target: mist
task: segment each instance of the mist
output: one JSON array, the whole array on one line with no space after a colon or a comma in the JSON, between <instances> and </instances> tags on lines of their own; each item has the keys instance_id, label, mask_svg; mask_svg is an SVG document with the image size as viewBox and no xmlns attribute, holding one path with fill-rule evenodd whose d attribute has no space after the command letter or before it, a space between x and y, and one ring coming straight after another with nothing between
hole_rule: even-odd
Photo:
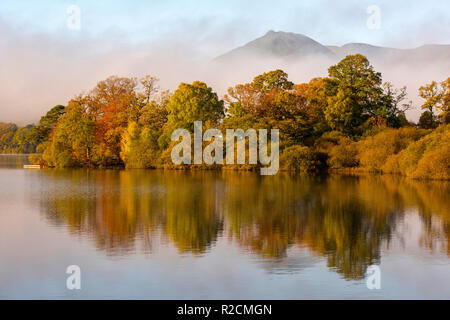
<instances>
[{"instance_id":1,"label":"mist","mask_svg":"<svg viewBox=\"0 0 450 320\"><path fill-rule=\"evenodd\" d=\"M161 88L175 90L180 82L204 81L222 97L228 87L241 83L249 82L257 75L267 71L280 68L288 73L291 81L297 83L306 82L315 77L326 76L328 67L340 60L321 57L309 57L296 61L290 61L276 58L246 57L231 64L217 62L213 58L232 49L233 37L239 30L232 27L228 35L223 28L215 34L200 37L195 42L194 35L184 37L177 34L168 34L148 43L128 41L122 33L106 32L97 36L72 36L64 37L57 34L33 33L12 27L0 20L0 122L12 122L22 125L38 122L43 114L57 104L66 104L71 98L89 91L100 81L112 75L131 77L141 77L148 74L159 78ZM409 100L413 101L414 108L407 113L408 118L416 121L420 113L421 100L417 95L419 87L433 80L441 81L449 76L450 60L424 60L419 57L409 60L400 61L392 57L388 59L375 59L371 60L376 70L382 72L383 81L390 81L397 87L408 86Z\"/></svg>"}]
</instances>

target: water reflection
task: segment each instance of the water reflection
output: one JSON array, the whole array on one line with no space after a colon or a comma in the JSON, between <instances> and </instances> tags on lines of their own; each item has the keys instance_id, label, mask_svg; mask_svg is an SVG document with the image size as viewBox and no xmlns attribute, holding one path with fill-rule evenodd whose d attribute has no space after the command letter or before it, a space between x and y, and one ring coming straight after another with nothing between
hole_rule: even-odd
<instances>
[{"instance_id":1,"label":"water reflection","mask_svg":"<svg viewBox=\"0 0 450 320\"><path fill-rule=\"evenodd\" d=\"M422 221L423 235L420 239L420 245L427 250L441 250L442 254L450 255L450 184L445 182L424 182L408 180L393 176L348 177L344 176L317 177L282 174L272 177L262 177L253 173L153 171L135 170L42 170L32 187L39 190L42 211L51 224L64 226L75 235L91 238L99 250L103 250L109 254L122 256L137 250L136 241L144 242L143 251L149 253L162 242L173 244L181 254L203 255L213 247L218 239L223 237L236 244L244 251L261 259L281 264L286 261L288 250L295 247L306 248L319 257L325 257L329 268L337 272L347 279L362 279L368 265L380 263L383 248L389 247L393 235L402 238L402 232L398 230L407 214L418 211Z\"/></svg>"},{"instance_id":2,"label":"water reflection","mask_svg":"<svg viewBox=\"0 0 450 320\"><path fill-rule=\"evenodd\" d=\"M0 168L7 168L11 169L18 168L23 168L23 164L24 165L30 164L28 160L28 155L7 154L0 154Z\"/></svg>"}]
</instances>

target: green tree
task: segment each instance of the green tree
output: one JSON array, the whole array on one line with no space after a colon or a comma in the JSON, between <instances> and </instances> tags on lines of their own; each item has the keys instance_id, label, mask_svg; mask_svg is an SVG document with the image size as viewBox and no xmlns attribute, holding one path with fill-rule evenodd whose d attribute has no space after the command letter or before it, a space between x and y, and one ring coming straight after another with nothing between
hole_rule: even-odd
<instances>
[{"instance_id":1,"label":"green tree","mask_svg":"<svg viewBox=\"0 0 450 320\"><path fill-rule=\"evenodd\" d=\"M33 125L26 125L28 126L18 128L18 129L15 133L12 142L12 149L13 147L15 153L31 153L35 152L36 145L30 138L30 134L33 130L35 126Z\"/></svg>"},{"instance_id":2,"label":"green tree","mask_svg":"<svg viewBox=\"0 0 450 320\"><path fill-rule=\"evenodd\" d=\"M12 149L13 145L13 139L15 134L18 129L17 125L10 123L0 123L0 153L10 153L14 151Z\"/></svg>"},{"instance_id":3,"label":"green tree","mask_svg":"<svg viewBox=\"0 0 450 320\"><path fill-rule=\"evenodd\" d=\"M217 94L209 87L204 82L196 81L191 84L181 83L170 99L167 105L168 117L167 125L165 126L163 134L159 140L160 145L165 148L169 144L172 131L178 128L183 128L193 132L194 126L194 121L208 121L212 124L217 124L224 116L224 104L223 100L219 100Z\"/></svg>"},{"instance_id":4,"label":"green tree","mask_svg":"<svg viewBox=\"0 0 450 320\"><path fill-rule=\"evenodd\" d=\"M345 91L343 88L339 88L336 96L330 97L328 100L328 106L325 111L325 118L332 129L347 133L352 134L355 127L361 125L361 117L359 107Z\"/></svg>"},{"instance_id":5,"label":"green tree","mask_svg":"<svg viewBox=\"0 0 450 320\"><path fill-rule=\"evenodd\" d=\"M376 116L379 106L383 104L383 91L381 86L382 80L380 73L374 71L367 58L360 54L347 56L336 65L332 66L328 69L330 80L334 85L336 94L328 99L328 105L325 111L326 118L331 128L344 132L350 135L356 135L360 134L362 130L361 126L370 118Z\"/></svg>"},{"instance_id":6,"label":"green tree","mask_svg":"<svg viewBox=\"0 0 450 320\"><path fill-rule=\"evenodd\" d=\"M150 127L143 127L135 122L131 122L128 126L127 130L123 133L122 142L121 157L127 168L149 168L155 166L156 163L159 156L159 151L157 142L158 136L156 131L152 131Z\"/></svg>"},{"instance_id":7,"label":"green tree","mask_svg":"<svg viewBox=\"0 0 450 320\"><path fill-rule=\"evenodd\" d=\"M37 126L33 128L33 129L30 133L30 140L36 145L40 144L48 139L52 130L56 127L58 121L65 112L65 107L62 105L57 105L51 109L47 112L45 116L41 117L41 118Z\"/></svg>"},{"instance_id":8,"label":"green tree","mask_svg":"<svg viewBox=\"0 0 450 320\"><path fill-rule=\"evenodd\" d=\"M310 128L311 134L316 140L319 137L325 132L331 130L325 117L325 112L324 112L328 105L328 99L332 94L334 88L330 79L325 77L326 78L312 78L309 82L296 85L294 85L295 94L305 99L305 104L304 108L306 116L306 120L304 126Z\"/></svg>"},{"instance_id":9,"label":"green tree","mask_svg":"<svg viewBox=\"0 0 450 320\"><path fill-rule=\"evenodd\" d=\"M228 94L224 96L227 103L227 116L222 124L222 129L233 128L235 129L262 128L270 129L275 128L280 129L282 145L281 148L298 143L302 143L306 140L312 137L312 129L308 122L308 116L306 108L306 101L305 97L294 89L293 83L289 81L287 73L281 70L275 70L256 76L251 83L237 85L228 89Z\"/></svg>"},{"instance_id":10,"label":"green tree","mask_svg":"<svg viewBox=\"0 0 450 320\"><path fill-rule=\"evenodd\" d=\"M293 83L288 80L288 74L282 70L278 69L273 71L267 72L255 77L253 83L256 89L263 92L266 92L270 90L275 89L289 90L293 88Z\"/></svg>"},{"instance_id":11,"label":"green tree","mask_svg":"<svg viewBox=\"0 0 450 320\"><path fill-rule=\"evenodd\" d=\"M418 124L420 128L427 129L432 129L436 128L437 124L436 118L432 111L426 110L420 116Z\"/></svg>"},{"instance_id":12,"label":"green tree","mask_svg":"<svg viewBox=\"0 0 450 320\"><path fill-rule=\"evenodd\" d=\"M31 153L35 152L36 145L30 137L30 133L34 130L34 125L31 124L23 127L18 127L17 125L13 124L0 123L0 153Z\"/></svg>"},{"instance_id":13,"label":"green tree","mask_svg":"<svg viewBox=\"0 0 450 320\"><path fill-rule=\"evenodd\" d=\"M78 100L71 100L68 105L65 113L62 117L53 131L50 140L44 144L44 149L42 157L39 161L48 166L54 167L93 166L93 161L95 142L95 134L96 128L94 119L88 114L84 105Z\"/></svg>"}]
</instances>

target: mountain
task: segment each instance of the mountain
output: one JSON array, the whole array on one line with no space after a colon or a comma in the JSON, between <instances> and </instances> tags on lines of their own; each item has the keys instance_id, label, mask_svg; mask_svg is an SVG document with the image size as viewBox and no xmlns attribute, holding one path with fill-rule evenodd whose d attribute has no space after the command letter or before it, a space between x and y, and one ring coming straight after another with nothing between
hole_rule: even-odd
<instances>
[{"instance_id":1,"label":"mountain","mask_svg":"<svg viewBox=\"0 0 450 320\"><path fill-rule=\"evenodd\" d=\"M340 46L326 46L340 58L344 57L349 54L354 54L359 53L365 55L370 60L376 61L381 60L385 62L399 62L415 60L429 60L427 61L445 60L450 61L450 45L424 45L416 48L408 49L401 49L377 46L363 43L351 43Z\"/></svg>"},{"instance_id":2,"label":"mountain","mask_svg":"<svg viewBox=\"0 0 450 320\"><path fill-rule=\"evenodd\" d=\"M328 58L334 60L339 60L349 54L361 53L366 56L370 60L388 62L398 62L422 60L432 61L441 60L445 60L450 61L450 45L424 45L420 47L411 49L401 49L377 46L363 43L351 43L340 46L326 46L304 35L287 32L279 32L269 31L265 35L218 57L214 60L221 62L262 58L275 58L285 60L300 60L311 57L320 58Z\"/></svg>"},{"instance_id":3,"label":"mountain","mask_svg":"<svg viewBox=\"0 0 450 320\"><path fill-rule=\"evenodd\" d=\"M330 50L334 52L338 57L347 56L345 55L359 53L367 56L378 57L390 55L394 55L398 54L401 50L393 48L376 46L363 43L351 43L341 46L327 46Z\"/></svg>"},{"instance_id":4,"label":"mountain","mask_svg":"<svg viewBox=\"0 0 450 320\"><path fill-rule=\"evenodd\" d=\"M269 31L263 36L254 40L223 55L215 59L219 61L233 60L248 57L253 57L257 56L265 58L269 58L276 57L286 59L296 59L311 56L335 57L335 53L329 48L310 38L305 35L285 32L279 32Z\"/></svg>"}]
</instances>

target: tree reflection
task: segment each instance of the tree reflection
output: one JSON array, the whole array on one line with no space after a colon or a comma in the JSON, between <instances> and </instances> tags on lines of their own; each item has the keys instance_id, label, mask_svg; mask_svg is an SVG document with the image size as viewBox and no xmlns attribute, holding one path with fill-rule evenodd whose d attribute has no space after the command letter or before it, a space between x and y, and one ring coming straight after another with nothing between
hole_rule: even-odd
<instances>
[{"instance_id":1,"label":"tree reflection","mask_svg":"<svg viewBox=\"0 0 450 320\"><path fill-rule=\"evenodd\" d=\"M328 265L349 278L363 278L366 267L378 261L381 241L388 240L397 219L401 216L396 208L377 208L377 212L369 209L359 194L366 187L367 182L356 179L335 178L285 177L272 180L255 178L255 188L237 187L235 185L245 186L246 177L240 177L241 181L231 181L226 184L231 186L226 194L227 211L227 221L231 222L229 228L242 245L266 257L283 258L286 254L286 249L293 244L305 246L317 254L328 258Z\"/></svg>"},{"instance_id":2,"label":"tree reflection","mask_svg":"<svg viewBox=\"0 0 450 320\"><path fill-rule=\"evenodd\" d=\"M262 177L253 173L213 172L200 171L193 172L131 170L50 170L41 172L41 201L47 218L54 224L67 225L71 233L92 238L97 248L113 255L122 255L138 250L150 252L162 241L173 245L182 254L204 254L221 238L227 238L245 250L263 259L283 261L289 253L291 247L307 248L318 257L325 257L329 267L348 279L362 279L368 265L380 263L382 248L388 247L398 225L409 212L418 212L423 222L423 236L419 243L428 250L440 249L450 256L450 184L445 182L420 182L388 175L351 177L334 175L326 177L283 174L270 177Z\"/></svg>"},{"instance_id":3,"label":"tree reflection","mask_svg":"<svg viewBox=\"0 0 450 320\"><path fill-rule=\"evenodd\" d=\"M202 253L214 243L218 236L223 224L220 212L220 207L221 185L211 175L207 175L203 172L198 172L193 176L188 173L182 173L166 172L165 178L167 190L164 209L166 214L165 229L169 237L177 247L181 253L189 252L198 253Z\"/></svg>"}]
</instances>

